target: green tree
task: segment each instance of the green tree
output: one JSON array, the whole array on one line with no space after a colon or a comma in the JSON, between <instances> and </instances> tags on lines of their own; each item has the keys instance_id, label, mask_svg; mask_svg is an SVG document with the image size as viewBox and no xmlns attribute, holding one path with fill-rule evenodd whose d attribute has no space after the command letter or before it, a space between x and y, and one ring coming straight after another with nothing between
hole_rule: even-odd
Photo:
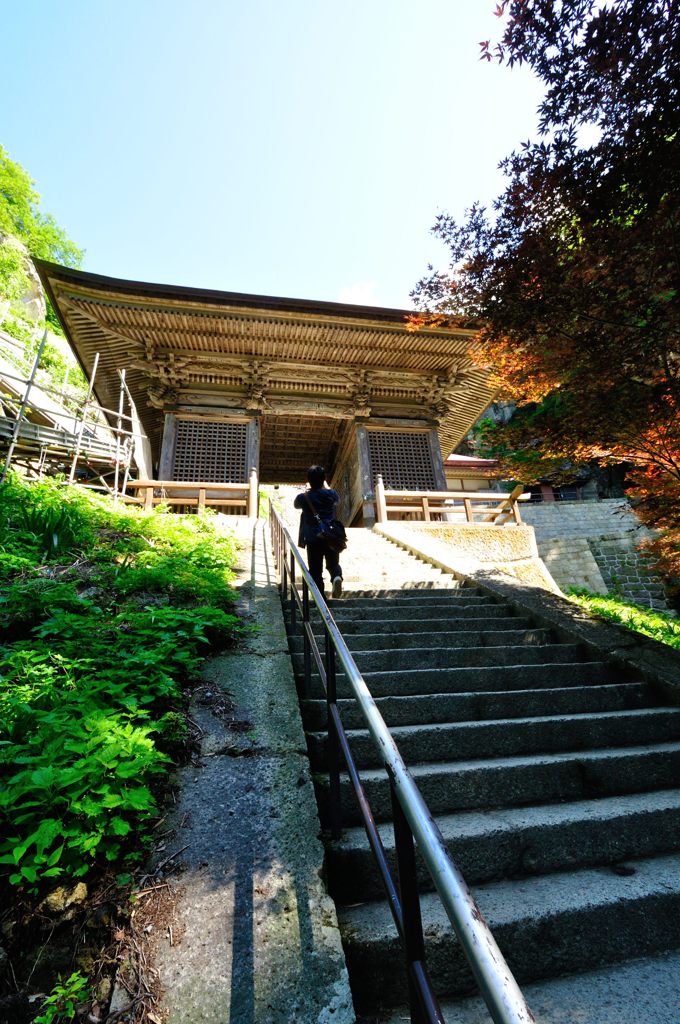
<instances>
[{"instance_id":1,"label":"green tree","mask_svg":"<svg viewBox=\"0 0 680 1024\"><path fill-rule=\"evenodd\" d=\"M23 167L11 160L4 148L0 145L0 294L14 302L28 289L29 283L26 271L24 253L14 243L14 238L25 246L29 255L74 267L80 266L84 254L68 237L51 215L42 213L39 208L40 198L33 181ZM62 332L58 320L48 305L47 319L52 329Z\"/></svg>"},{"instance_id":2,"label":"green tree","mask_svg":"<svg viewBox=\"0 0 680 1024\"><path fill-rule=\"evenodd\" d=\"M475 204L462 223L442 214L433 229L450 249L450 266L446 273L431 272L414 290L421 308L434 315L461 317L481 323L475 358L491 368L501 393L514 399L525 412L497 435L498 445L526 483L551 473L567 460L574 466L593 460L630 463L638 483L639 507L650 523L675 531L670 568L680 577L680 175L680 5L668 0L503 0L496 8L505 28L497 47L482 43L482 57L529 65L547 88L539 110L539 141L526 143L502 163L507 185L490 210ZM582 142L584 126L592 143Z\"/></svg>"}]
</instances>

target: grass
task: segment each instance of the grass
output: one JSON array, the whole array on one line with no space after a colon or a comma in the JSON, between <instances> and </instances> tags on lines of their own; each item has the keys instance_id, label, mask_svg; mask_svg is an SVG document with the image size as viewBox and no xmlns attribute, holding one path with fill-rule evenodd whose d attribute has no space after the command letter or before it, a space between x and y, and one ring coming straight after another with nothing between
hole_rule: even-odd
<instances>
[{"instance_id":1,"label":"grass","mask_svg":"<svg viewBox=\"0 0 680 1024\"><path fill-rule=\"evenodd\" d=\"M19 909L9 914L19 943L26 919L39 918L45 896L56 887L68 887L85 878L90 889L126 879L143 860L177 756L186 750L186 711L192 685L207 654L237 638L242 628L232 609L234 594L230 587L236 551L234 539L215 529L213 516L177 516L160 509L148 513L54 481L28 483L12 474L0 492L0 904ZM52 1003L43 1005L48 1018L67 999L57 983Z\"/></svg>"},{"instance_id":2,"label":"grass","mask_svg":"<svg viewBox=\"0 0 680 1024\"><path fill-rule=\"evenodd\" d=\"M680 650L680 621L669 614L629 602L612 595L598 595L581 588L573 588L568 593L569 599L596 615L654 639Z\"/></svg>"}]
</instances>

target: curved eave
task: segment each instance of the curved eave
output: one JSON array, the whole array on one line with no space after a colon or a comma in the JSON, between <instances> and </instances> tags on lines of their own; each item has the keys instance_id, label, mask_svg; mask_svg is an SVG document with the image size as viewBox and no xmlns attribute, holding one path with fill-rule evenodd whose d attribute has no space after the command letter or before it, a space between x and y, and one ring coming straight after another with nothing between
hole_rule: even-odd
<instances>
[{"instance_id":1,"label":"curved eave","mask_svg":"<svg viewBox=\"0 0 680 1024\"><path fill-rule=\"evenodd\" d=\"M204 362L233 359L280 361L316 373L319 367L348 367L357 372L374 370L397 375L401 372L436 376L465 360L469 341L475 330L472 325L410 327L411 311L154 284L110 278L36 260L36 268L75 354L88 378L91 374L96 351L101 354L94 392L100 404L110 409L118 405L118 370L127 368L127 383L154 450L158 448L161 425L159 414L146 407L150 373L139 368L149 357ZM451 450L492 398L483 370L473 370L455 411L440 427L443 450Z\"/></svg>"}]
</instances>

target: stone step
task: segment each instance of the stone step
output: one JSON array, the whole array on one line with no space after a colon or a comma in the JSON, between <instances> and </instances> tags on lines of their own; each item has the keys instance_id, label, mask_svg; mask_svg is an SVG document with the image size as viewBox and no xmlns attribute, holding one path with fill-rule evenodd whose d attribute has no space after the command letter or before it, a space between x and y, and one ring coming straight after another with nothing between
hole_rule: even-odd
<instances>
[{"instance_id":1,"label":"stone step","mask_svg":"<svg viewBox=\"0 0 680 1024\"><path fill-rule=\"evenodd\" d=\"M366 618L379 620L387 618L408 618L414 613L423 618L444 618L470 615L475 609L478 616L499 614L505 616L512 614L511 610L489 597L473 593L463 596L458 596L447 591L440 591L440 597L434 592L429 592L430 596L409 597L402 599L396 597L360 598L343 597L337 600L327 599L327 605L335 620ZM311 608L312 618L322 620L316 609L312 604Z\"/></svg>"},{"instance_id":2,"label":"stone step","mask_svg":"<svg viewBox=\"0 0 680 1024\"><path fill-rule=\"evenodd\" d=\"M358 670L365 676L371 673L396 671L402 673L414 670L441 669L447 671L458 668L471 668L480 667L490 672L498 667L576 663L584 659L584 651L580 645L548 643L516 645L444 647L438 644L422 647L409 647L401 649L358 650L351 648ZM295 673L303 672L303 654L294 653L292 657Z\"/></svg>"},{"instance_id":3,"label":"stone step","mask_svg":"<svg viewBox=\"0 0 680 1024\"><path fill-rule=\"evenodd\" d=\"M552 635L550 629L520 630L486 630L450 632L450 622L445 621L446 629L418 631L409 631L348 634L345 638L352 653L363 651L400 651L411 648L430 649L441 648L450 649L463 647L492 648L504 646L514 647L528 645L547 645L552 641ZM289 645L292 653L299 654L303 652L304 640L302 636L296 635L289 638ZM323 635L323 629L319 623L314 631L318 638Z\"/></svg>"},{"instance_id":4,"label":"stone step","mask_svg":"<svg viewBox=\"0 0 680 1024\"><path fill-rule=\"evenodd\" d=\"M520 985L550 975L580 971L635 957L645 956L680 946L680 854L630 861L631 874L622 875L603 867L488 884L473 888L482 912ZM405 972L395 970L403 955L386 903L381 900L338 910L355 1005L360 1014L376 1009L376 992L383 1001L404 1002L407 997ZM421 898L427 965L436 990L441 997L467 994L475 988L471 973L437 895L425 893Z\"/></svg>"},{"instance_id":5,"label":"stone step","mask_svg":"<svg viewBox=\"0 0 680 1024\"><path fill-rule=\"evenodd\" d=\"M418 601L463 601L467 598L474 598L478 600L495 600L477 587L467 586L456 586L456 582L448 583L450 577L442 578L441 582L448 585L443 587L419 586L413 587L406 583L401 587L388 587L352 588L345 597L338 599L335 604L384 604L390 601L401 601L405 602Z\"/></svg>"},{"instance_id":6,"label":"stone step","mask_svg":"<svg viewBox=\"0 0 680 1024\"><path fill-rule=\"evenodd\" d=\"M570 663L532 664L527 661L523 664L499 665L492 667L462 667L454 668L397 670L365 673L364 678L373 697L418 695L424 694L504 691L617 683L626 681L620 668L601 661ZM343 672L337 672L337 698L346 698L354 695ZM325 696L320 681L314 670L312 677L310 692L304 696L317 699ZM523 651L532 649L526 646Z\"/></svg>"},{"instance_id":7,"label":"stone step","mask_svg":"<svg viewBox=\"0 0 680 1024\"><path fill-rule=\"evenodd\" d=\"M433 617L413 611L405 618L394 617L395 608L383 617L372 615L333 616L342 633L347 636L363 633L386 633L392 635L409 631L420 632L450 631L454 629L458 632L474 631L483 632L514 630L529 630L535 628L533 621L529 616L522 617L509 614L498 616L484 617L484 609L477 609L476 615L454 616L443 615L440 610L434 610ZM321 623L313 615L312 624L315 632L320 631Z\"/></svg>"},{"instance_id":8,"label":"stone step","mask_svg":"<svg viewBox=\"0 0 680 1024\"><path fill-rule=\"evenodd\" d=\"M560 752L487 759L473 759L454 763L438 762L414 764L409 770L429 809L435 815L469 809L495 808L528 804L571 801L675 787L680 777L680 742L667 742L618 748ZM384 768L371 768L361 771L361 778L376 820L385 821L391 818L389 788ZM340 786L343 821L349 826L360 822L354 791L343 773ZM319 772L315 777L320 811L325 824L327 820L327 776Z\"/></svg>"},{"instance_id":9,"label":"stone step","mask_svg":"<svg viewBox=\"0 0 680 1024\"><path fill-rule=\"evenodd\" d=\"M404 621L399 618L355 618L342 623L342 634L349 648L362 636L375 636L378 647L390 643L402 636L413 634L451 633L452 627L451 618L410 618ZM497 647L503 644L536 643L549 643L553 638L552 631L546 628L524 629L496 629L497 621L493 623L495 629L469 629L469 620L464 620L462 630L460 624L456 624L456 643L451 646L459 647L471 644L482 644L487 647ZM324 629L321 623L312 621L312 629L315 637L323 637ZM298 630L294 635L289 637L292 649L297 649L296 645L302 643L302 636ZM510 619L513 628L518 624L516 618Z\"/></svg>"},{"instance_id":10,"label":"stone step","mask_svg":"<svg viewBox=\"0 0 680 1024\"><path fill-rule=\"evenodd\" d=\"M657 706L660 702L645 683L620 683L612 684L498 692L482 692L447 694L438 693L403 697L377 697L375 704L389 728L400 725L482 720L531 716L549 714L573 714ZM305 727L312 731L320 731L326 728L327 716L326 700L302 700L301 705ZM360 729L366 724L355 698L338 700L342 722L346 729Z\"/></svg>"},{"instance_id":11,"label":"stone step","mask_svg":"<svg viewBox=\"0 0 680 1024\"><path fill-rule=\"evenodd\" d=\"M680 953L675 951L614 964L595 970L527 984L523 986L523 992L538 1024L621 1024L639 1024L644 1021L660 1024L678 1024L680 1000ZM444 999L440 1004L447 1024L490 1024L490 1011L480 997L473 997L454 1001ZM382 1024L402 1024L410 1019L409 1007L399 1007L380 1017Z\"/></svg>"},{"instance_id":12,"label":"stone step","mask_svg":"<svg viewBox=\"0 0 680 1024\"><path fill-rule=\"evenodd\" d=\"M619 864L629 858L650 856L680 850L680 788L575 802L459 813L439 816L437 822L450 854L469 885L505 878L518 878L594 865ZM328 843L327 858L330 891L336 901L344 904L382 898L383 891L364 828L347 829L340 840ZM378 827L391 869L397 878L393 828L390 822ZM418 853L418 877L421 890L430 891L435 887Z\"/></svg>"},{"instance_id":13,"label":"stone step","mask_svg":"<svg viewBox=\"0 0 680 1024\"><path fill-rule=\"evenodd\" d=\"M470 604L485 605L495 604L494 598L475 589L451 590L447 588L439 588L401 591L401 592L378 590L371 591L350 589L345 586L347 580L343 579L343 595L334 601L330 596L326 604L332 609L359 607L368 608L373 605L379 608L403 604L408 607L425 602L431 602L435 604L462 606Z\"/></svg>"},{"instance_id":14,"label":"stone step","mask_svg":"<svg viewBox=\"0 0 680 1024\"><path fill-rule=\"evenodd\" d=\"M396 607L386 608L381 612L364 609L352 609L338 613L335 608L331 609L333 618L342 633L391 631L395 633L412 628L418 631L445 628L450 630L521 629L533 628L535 624L532 617L516 615L501 606L494 605L482 606L471 605L459 608L411 608L407 613ZM311 621L315 627L321 623L318 615L311 615ZM427 625L414 625L421 622ZM447 626L441 627L442 621Z\"/></svg>"},{"instance_id":15,"label":"stone step","mask_svg":"<svg viewBox=\"0 0 680 1024\"><path fill-rule=\"evenodd\" d=\"M407 569L406 574L400 565L376 578L367 567L375 556L367 553L364 564L351 571L346 568L346 562L342 562L343 585L351 595L371 597L383 593L409 593L413 591L433 591L442 590L460 592L460 588L455 586L452 576L440 570L433 568L431 572ZM405 578L404 586L394 587L394 579Z\"/></svg>"},{"instance_id":16,"label":"stone step","mask_svg":"<svg viewBox=\"0 0 680 1024\"><path fill-rule=\"evenodd\" d=\"M458 760L512 757L526 754L584 750L680 740L680 708L653 708L627 711L611 711L587 714L545 716L499 720L396 726L389 730L404 760L409 768L422 761L432 762L443 761L451 762L454 771ZM348 730L347 736L356 765L362 770L381 764L380 755L368 730ZM308 733L307 740L313 770L322 771L326 768L327 733Z\"/></svg>"}]
</instances>

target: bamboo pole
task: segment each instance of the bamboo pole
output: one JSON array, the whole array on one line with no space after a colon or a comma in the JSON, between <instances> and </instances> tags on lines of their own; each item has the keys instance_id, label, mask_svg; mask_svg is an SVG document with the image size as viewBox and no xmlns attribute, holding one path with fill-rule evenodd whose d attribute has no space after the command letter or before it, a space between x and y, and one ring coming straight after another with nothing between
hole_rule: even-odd
<instances>
[{"instance_id":1,"label":"bamboo pole","mask_svg":"<svg viewBox=\"0 0 680 1024\"><path fill-rule=\"evenodd\" d=\"M0 478L0 485L4 483L8 472L16 445L20 429L21 419L25 411L38 368L47 339L48 332L45 328L33 365L26 387L23 399L18 410L13 429L12 438L8 450L2 474Z\"/></svg>"},{"instance_id":2,"label":"bamboo pole","mask_svg":"<svg viewBox=\"0 0 680 1024\"><path fill-rule=\"evenodd\" d=\"M99 359L98 351L95 355L93 368L88 387L87 395L83 404L80 425L77 432L76 444L69 476L68 483L71 484L74 482L76 467L82 443L82 439L85 423L85 417L91 400Z\"/></svg>"},{"instance_id":3,"label":"bamboo pole","mask_svg":"<svg viewBox=\"0 0 680 1024\"><path fill-rule=\"evenodd\" d=\"M125 379L126 371L124 369L119 371L119 376L121 384L119 395L118 414L117 422L115 466L113 496L116 502L119 494L119 480L120 462L121 440L122 423L125 395Z\"/></svg>"}]
</instances>

